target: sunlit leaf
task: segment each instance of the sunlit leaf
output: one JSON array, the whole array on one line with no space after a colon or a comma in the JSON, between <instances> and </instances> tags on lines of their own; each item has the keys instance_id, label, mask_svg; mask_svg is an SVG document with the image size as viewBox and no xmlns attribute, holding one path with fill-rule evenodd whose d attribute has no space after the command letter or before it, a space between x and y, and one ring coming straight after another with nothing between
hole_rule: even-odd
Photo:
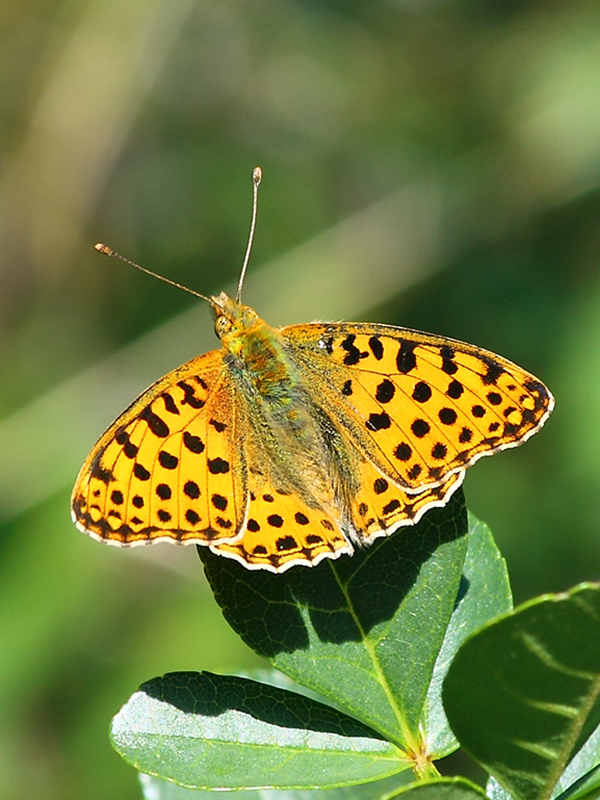
<instances>
[{"instance_id":1,"label":"sunlit leaf","mask_svg":"<svg viewBox=\"0 0 600 800\"><path fill-rule=\"evenodd\" d=\"M144 684L113 719L111 734L113 743L122 756L141 771L194 788L231 789L261 787L310 788L360 783L397 773L407 766L406 759L398 749L362 724L331 708L304 696L247 679L202 673L173 673Z\"/></svg>"},{"instance_id":2,"label":"sunlit leaf","mask_svg":"<svg viewBox=\"0 0 600 800\"><path fill-rule=\"evenodd\" d=\"M568 592L545 596L529 602L477 633L462 646L449 670L444 686L444 703L450 723L461 744L518 800L541 800L550 797L568 761L598 722L600 697L600 587L596 584L583 584Z\"/></svg>"}]
</instances>

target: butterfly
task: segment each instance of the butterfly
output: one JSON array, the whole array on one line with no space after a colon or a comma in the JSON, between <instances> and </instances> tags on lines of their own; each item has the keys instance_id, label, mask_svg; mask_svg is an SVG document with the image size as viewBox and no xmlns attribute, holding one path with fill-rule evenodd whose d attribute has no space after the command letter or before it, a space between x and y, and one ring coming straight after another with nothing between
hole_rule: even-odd
<instances>
[{"instance_id":1,"label":"butterfly","mask_svg":"<svg viewBox=\"0 0 600 800\"><path fill-rule=\"evenodd\" d=\"M481 457L522 444L542 427L552 410L554 399L542 381L499 355L447 337L376 323L316 322L275 329L262 320L253 309L241 303L240 295L255 225L257 188L262 174L254 170L254 201L251 231L236 299L223 293L207 298L215 313L215 330L222 347L197 357L167 374L142 393L113 423L92 449L78 476L72 498L72 515L77 527L99 541L126 547L162 541L202 545L249 568L281 573L295 565L314 566L326 558L335 559L418 521L428 509L445 505L463 480L466 469ZM96 245L103 252L116 256L105 245Z\"/></svg>"}]
</instances>

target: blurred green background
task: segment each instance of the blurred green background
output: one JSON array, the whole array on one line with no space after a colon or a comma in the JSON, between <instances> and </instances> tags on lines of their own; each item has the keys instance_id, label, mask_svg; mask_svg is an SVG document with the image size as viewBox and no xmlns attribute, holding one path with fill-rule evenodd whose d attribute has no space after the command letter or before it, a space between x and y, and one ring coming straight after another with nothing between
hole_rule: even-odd
<instances>
[{"instance_id":1,"label":"blurred green background","mask_svg":"<svg viewBox=\"0 0 600 800\"><path fill-rule=\"evenodd\" d=\"M103 547L76 531L69 518L69 493L82 460L105 427L151 380L215 344L209 307L92 250L98 239L148 267L207 294L233 288L241 262L249 223L252 167L263 167L258 231L244 298L270 322L282 324L321 318L375 320L425 329L474 342L514 360L546 381L557 397L556 411L545 429L524 447L479 462L466 479L467 504L489 524L508 559L517 601L600 576L600 24L599 4L582 0L369 0L70 0L4 0L0 9L1 172L0 177L0 516L0 797L45 800L139 798L136 776L109 747L107 730L111 716L142 681L170 670L234 671L259 662L228 629L206 586L195 550L164 545L127 551Z\"/></svg>"}]
</instances>

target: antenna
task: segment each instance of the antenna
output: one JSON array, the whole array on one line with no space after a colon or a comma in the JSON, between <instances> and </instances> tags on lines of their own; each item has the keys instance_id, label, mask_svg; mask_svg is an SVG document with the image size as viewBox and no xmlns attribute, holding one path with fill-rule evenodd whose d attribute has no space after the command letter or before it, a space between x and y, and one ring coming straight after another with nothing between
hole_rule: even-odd
<instances>
[{"instance_id":1,"label":"antenna","mask_svg":"<svg viewBox=\"0 0 600 800\"><path fill-rule=\"evenodd\" d=\"M247 246L240 275L236 297L236 302L241 303L241 293L246 272L252 248L256 224L257 210L258 188L262 178L262 171L260 167L254 168L252 177L253 183L253 198L252 217Z\"/></svg>"},{"instance_id":2,"label":"antenna","mask_svg":"<svg viewBox=\"0 0 600 800\"><path fill-rule=\"evenodd\" d=\"M97 243L94 247L99 252L106 255L117 258L143 272L168 284L184 291L194 296L211 303L209 298L187 287L161 275L143 267L119 254L103 243Z\"/></svg>"},{"instance_id":3,"label":"antenna","mask_svg":"<svg viewBox=\"0 0 600 800\"><path fill-rule=\"evenodd\" d=\"M262 171L260 167L255 167L252 175L253 185L253 202L251 223L246 250L237 289L236 302L240 303L243 284L252 248L256 223L257 209L258 187L262 179ZM214 301L210 298L187 287L179 283L154 272L138 264L123 256L106 245L102 243L98 243L93 247L102 254L112 257L117 258L143 272L174 287L184 291L200 299L207 301L214 307Z\"/></svg>"}]
</instances>

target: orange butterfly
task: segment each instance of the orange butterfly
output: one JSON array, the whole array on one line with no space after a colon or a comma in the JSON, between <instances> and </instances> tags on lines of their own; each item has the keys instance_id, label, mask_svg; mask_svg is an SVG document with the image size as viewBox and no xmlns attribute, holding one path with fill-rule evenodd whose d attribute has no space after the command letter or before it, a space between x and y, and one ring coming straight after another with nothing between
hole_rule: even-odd
<instances>
[{"instance_id":1,"label":"orange butterfly","mask_svg":"<svg viewBox=\"0 0 600 800\"><path fill-rule=\"evenodd\" d=\"M282 572L294 565L313 566L325 558L336 558L419 519L430 508L444 505L463 480L465 469L481 457L520 444L540 429L553 409L553 397L543 383L511 362L483 349L448 338L397 327L371 323L312 323L273 329L239 299L255 225L257 188L262 174L255 169L252 227L236 300L223 293L207 299L216 313L215 330L223 346L181 365L151 386L111 425L92 450L78 476L71 500L75 525L98 540L124 547L161 541L209 546L215 553L238 560L247 568ZM101 252L116 255L103 245L96 245Z\"/></svg>"}]
</instances>

